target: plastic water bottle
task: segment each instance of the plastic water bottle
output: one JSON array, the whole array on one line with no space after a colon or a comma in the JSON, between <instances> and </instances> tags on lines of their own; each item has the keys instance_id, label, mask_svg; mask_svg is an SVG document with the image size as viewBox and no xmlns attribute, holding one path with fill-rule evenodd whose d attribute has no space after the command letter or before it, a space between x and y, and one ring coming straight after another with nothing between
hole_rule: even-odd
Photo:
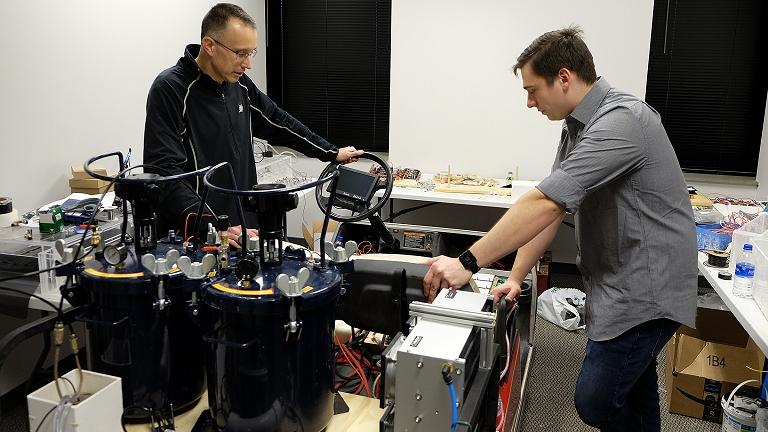
<instances>
[{"instance_id":1,"label":"plastic water bottle","mask_svg":"<svg viewBox=\"0 0 768 432\"><path fill-rule=\"evenodd\" d=\"M752 294L753 282L755 269L755 265L752 256L752 244L744 244L742 258L735 266L735 276L733 284L733 292L735 296L743 298L751 298Z\"/></svg>"}]
</instances>

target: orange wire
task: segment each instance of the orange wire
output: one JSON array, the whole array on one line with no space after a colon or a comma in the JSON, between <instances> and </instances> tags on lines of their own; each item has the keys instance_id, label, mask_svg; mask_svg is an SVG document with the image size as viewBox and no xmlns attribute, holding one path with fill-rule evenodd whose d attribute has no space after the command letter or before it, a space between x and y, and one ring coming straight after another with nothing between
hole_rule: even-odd
<instances>
[{"instance_id":1,"label":"orange wire","mask_svg":"<svg viewBox=\"0 0 768 432\"><path fill-rule=\"evenodd\" d=\"M337 343L348 362L357 373L365 387L366 393L369 398L371 395L370 387L369 386L362 367L354 356L350 356L351 353L349 353L345 345L341 343L337 335Z\"/></svg>"},{"instance_id":2,"label":"orange wire","mask_svg":"<svg viewBox=\"0 0 768 432\"><path fill-rule=\"evenodd\" d=\"M190 216L199 214L195 212L191 212L186 215L184 226L184 234L185 242L189 241L192 238L196 236L192 235L194 236L188 236L188 224ZM203 213L203 217L209 216L209 217L213 215L207 213Z\"/></svg>"}]
</instances>

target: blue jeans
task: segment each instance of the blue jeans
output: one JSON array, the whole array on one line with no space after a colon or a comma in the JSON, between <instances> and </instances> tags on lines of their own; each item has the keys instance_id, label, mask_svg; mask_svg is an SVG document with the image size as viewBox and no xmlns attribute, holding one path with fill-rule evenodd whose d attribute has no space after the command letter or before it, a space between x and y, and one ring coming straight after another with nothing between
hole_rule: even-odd
<instances>
[{"instance_id":1,"label":"blue jeans","mask_svg":"<svg viewBox=\"0 0 768 432\"><path fill-rule=\"evenodd\" d=\"M631 431L654 432L660 431L660 423L658 381L656 370L658 354L679 326L677 322L667 319L656 319L636 326L615 338L607 341L599 341L588 340L585 357L575 390L575 406L580 417L586 424L599 429L604 432L619 431Z\"/></svg>"}]
</instances>

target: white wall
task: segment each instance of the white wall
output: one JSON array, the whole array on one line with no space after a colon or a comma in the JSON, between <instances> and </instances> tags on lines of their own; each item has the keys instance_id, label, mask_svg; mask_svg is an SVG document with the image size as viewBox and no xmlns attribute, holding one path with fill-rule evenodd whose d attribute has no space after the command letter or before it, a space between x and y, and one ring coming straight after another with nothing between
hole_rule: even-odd
<instances>
[{"instance_id":1,"label":"white wall","mask_svg":"<svg viewBox=\"0 0 768 432\"><path fill-rule=\"evenodd\" d=\"M558 122L551 122L534 110L526 108L526 97L519 79L511 71L517 56L541 33L575 23L582 27L595 60L597 71L613 85L643 97L645 90L652 12L652 1L619 2L608 0L598 0L576 6L573 2L555 1L546 3L500 0L469 2L462 0L394 0L392 10L392 52L391 73L390 160L397 164L415 166L429 172L446 169L449 162L454 172L469 172L501 177L518 165L520 179L540 179L549 173L560 135Z\"/></svg>"},{"instance_id":2,"label":"white wall","mask_svg":"<svg viewBox=\"0 0 768 432\"><path fill-rule=\"evenodd\" d=\"M526 108L526 96L519 79L510 72L516 58L538 35L573 23L582 26L586 42L593 54L598 75L605 77L612 85L641 97L645 94L653 4L651 0L629 1L596 0L578 3L557 0L546 3L503 0L486 0L475 2L460 0L393 0L392 15L391 107L390 114L390 161L396 164L415 167L430 172L447 169L449 163L454 172L472 172L489 176L503 177L518 166L520 179L540 180L549 173L559 137L559 122L551 122L534 110ZM764 199L768 198L768 151L763 151L759 160L757 181L763 186L726 186L716 183L696 183L700 190ZM768 110L762 141L764 150L768 148Z\"/></svg>"},{"instance_id":3,"label":"white wall","mask_svg":"<svg viewBox=\"0 0 768 432\"><path fill-rule=\"evenodd\" d=\"M0 142L3 164L0 174L0 195L13 197L15 209L28 210L68 194L69 165L82 165L87 158L102 153L132 149L135 161L142 161L143 136L146 96L151 83L160 71L173 65L182 55L186 43L199 43L200 25L203 16L216 1L192 0L155 1L137 0L122 2L91 0L0 1L0 38L3 42L3 60L0 69ZM264 24L264 0L234 1L251 14L257 22L261 47ZM266 88L263 48L250 75L261 88Z\"/></svg>"},{"instance_id":4,"label":"white wall","mask_svg":"<svg viewBox=\"0 0 768 432\"><path fill-rule=\"evenodd\" d=\"M501 176L518 165L521 179L542 179L549 171L559 135L558 124L525 107L525 93L510 69L519 53L540 33L574 23L581 25L596 62L597 71L617 87L644 96L653 3L649 0L626 2L597 0L574 7L573 3L557 0L546 4L505 0L460 1L456 0L393 0L390 159L393 163L433 171L445 169L450 162L454 171L471 171L490 176ZM4 43L4 59L0 71L0 146L3 164L0 174L0 196L12 196L16 208L27 210L66 195L69 167L99 153L132 148L137 162L141 160L146 93L155 75L176 62L186 44L198 42L200 19L215 1L183 0L112 2L93 0L0 1L0 38ZM768 151L762 151L757 178L762 187L697 184L701 190L765 199L768 195ZM240 0L240 4L257 20L261 49L264 45L264 0ZM266 90L264 48L249 75ZM299 165L309 173L319 173L324 164L303 158ZM768 123L762 141L768 142ZM477 134L481 137L471 142L469 137Z\"/></svg>"}]
</instances>

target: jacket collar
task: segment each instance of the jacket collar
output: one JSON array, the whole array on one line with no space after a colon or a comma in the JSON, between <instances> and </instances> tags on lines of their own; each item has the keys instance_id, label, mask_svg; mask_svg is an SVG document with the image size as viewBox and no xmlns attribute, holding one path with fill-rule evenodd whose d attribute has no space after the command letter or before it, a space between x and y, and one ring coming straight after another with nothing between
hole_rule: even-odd
<instances>
[{"instance_id":1,"label":"jacket collar","mask_svg":"<svg viewBox=\"0 0 768 432\"><path fill-rule=\"evenodd\" d=\"M217 89L221 89L226 88L229 83L225 82L223 83L219 83L213 79L207 74L201 70L195 59L196 59L201 48L200 44L188 44L185 49L183 57L180 58L177 64L186 71L195 73L200 75L200 78L202 82Z\"/></svg>"}]
</instances>

